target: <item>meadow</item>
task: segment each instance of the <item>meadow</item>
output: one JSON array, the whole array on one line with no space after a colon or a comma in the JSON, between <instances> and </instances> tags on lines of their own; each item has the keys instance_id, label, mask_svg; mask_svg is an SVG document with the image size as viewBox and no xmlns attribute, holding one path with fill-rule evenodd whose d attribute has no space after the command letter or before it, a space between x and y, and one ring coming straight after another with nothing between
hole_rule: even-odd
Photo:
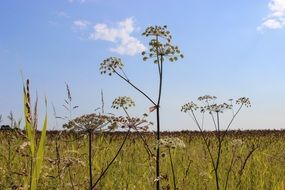
<instances>
[{"instance_id":1,"label":"meadow","mask_svg":"<svg viewBox=\"0 0 285 190\"><path fill-rule=\"evenodd\" d=\"M49 131L48 114L48 101L45 97L45 116L43 122L38 120L38 97L33 103L31 100L30 81L23 78L23 86L24 126L20 125L22 120L16 121L11 113L8 117L11 127L5 126L0 132L0 189L46 190L55 189L124 190L161 190L186 190L191 189L198 190L219 189L230 190L283 190L285 181L284 172L285 150L285 131L230 131L230 128L242 109L251 107L250 98L242 97L235 100L231 99L221 103L216 96L206 95L197 98L197 103L191 101L181 106L181 112L192 118L197 131L165 132L161 131L160 114L164 61L175 62L185 57L179 48L172 43L172 37L166 26L149 26L142 35L150 39L148 51L142 51L143 60L153 62L158 72L158 86L156 98L150 97L148 93L139 88L127 75L122 60L116 57L110 57L102 61L99 69L101 74L109 76L114 75L130 86L133 90L142 95L150 104L149 110L141 116L132 116L128 110L133 109L136 105L132 98L127 96L120 96L114 99L111 108L117 109L124 114L105 113L103 91L101 91L102 106L93 112L73 118L71 113L79 107L73 104L69 85L66 84L67 95L63 105L67 112L66 116L61 117L57 115L54 107L54 117L65 121L60 131ZM156 118L154 122L148 120L148 114L155 114ZM226 111L229 115L225 123L222 116ZM210 120L213 131L206 131ZM149 128L154 125L157 130L150 132ZM0 114L0 123L3 118ZM179 126L174 127L179 131Z\"/></svg>"},{"instance_id":2,"label":"meadow","mask_svg":"<svg viewBox=\"0 0 285 190\"><path fill-rule=\"evenodd\" d=\"M284 189L285 179L284 175L285 169L284 165L285 159L285 131L229 131L224 142L220 167L220 183L221 189L247 189L251 190L266 189ZM49 131L47 137L42 172L38 182L37 189L88 189L88 139L86 134L82 134L67 132ZM139 189L144 190L155 189L155 158L149 155L137 133L131 133L119 155L97 185L96 189ZM177 189L215 189L214 173L206 149L199 132L166 132L162 133L162 139L169 137L178 138L183 141L184 145L170 148L171 153ZM30 166L30 155L27 140L21 131L2 130L0 134L0 189L23 189L24 179L29 176ZM107 133L93 134L93 142L92 159L94 180L99 177L115 154L126 135L126 132ZM173 179L169 152L167 148L161 148L161 189L173 189ZM142 133L154 153L155 150L155 135L151 133ZM206 137L214 141L215 132L207 132ZM212 149L217 148L214 143L210 145Z\"/></svg>"}]
</instances>

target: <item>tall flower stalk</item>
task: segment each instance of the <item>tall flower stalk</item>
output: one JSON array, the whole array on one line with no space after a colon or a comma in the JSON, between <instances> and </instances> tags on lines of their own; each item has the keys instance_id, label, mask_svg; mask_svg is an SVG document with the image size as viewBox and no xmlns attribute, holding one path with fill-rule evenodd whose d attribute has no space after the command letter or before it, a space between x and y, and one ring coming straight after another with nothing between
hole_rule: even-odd
<instances>
[{"instance_id":1,"label":"tall flower stalk","mask_svg":"<svg viewBox=\"0 0 285 190\"><path fill-rule=\"evenodd\" d=\"M136 105L131 98L127 97L120 97L113 100L112 108L116 109L121 108L125 111L126 117L116 117L112 115L105 115L93 113L89 114L83 115L74 119L63 125L64 128L75 131L82 131L87 133L88 137L88 158L89 180L89 190L95 189L95 188L104 176L118 156L122 149L132 129L137 131L142 130L146 130L151 123L147 122L145 116L143 118L139 118L131 117L127 111L128 108ZM128 130L122 142L115 155L104 170L103 170L98 178L94 182L93 178L92 153L93 148L92 148L94 133L100 133L106 131L112 131L118 128L127 129Z\"/></svg>"},{"instance_id":2,"label":"tall flower stalk","mask_svg":"<svg viewBox=\"0 0 285 190\"><path fill-rule=\"evenodd\" d=\"M232 100L231 98L229 103L225 103L219 104L215 103L216 97L214 96L205 95L198 98L198 100L203 103L200 107L192 101L187 103L182 106L181 111L189 114L198 128L201 133L203 141L206 147L208 154L210 157L211 163L214 173L215 177L216 189L217 190L221 189L220 184L220 179L219 172L220 168L223 144L226 135L230 127L243 107L250 107L251 105L249 98L243 97L236 100L237 107L236 112L233 108ZM209 114L215 128L215 137L216 141L215 141L217 149L215 153L211 148L210 141L206 136L205 131L203 126L204 124L204 116L205 112ZM220 115L227 110L232 110L232 116L223 131L221 127ZM203 121L199 122L197 117L197 111L202 114L202 120ZM226 184L225 190L227 186Z\"/></svg>"},{"instance_id":3,"label":"tall flower stalk","mask_svg":"<svg viewBox=\"0 0 285 190\"><path fill-rule=\"evenodd\" d=\"M160 144L161 148L166 148L167 152L167 153L169 156L170 163L172 175L173 185L173 189L176 190L178 189L177 186L175 171L174 162L172 156L171 148L172 149L181 148L185 148L186 146L184 142L180 139L176 137L165 137L167 138L160 139Z\"/></svg>"},{"instance_id":4,"label":"tall flower stalk","mask_svg":"<svg viewBox=\"0 0 285 190\"><path fill-rule=\"evenodd\" d=\"M121 151L126 141L130 134L132 129L139 133L140 130L145 131L151 123L146 120L146 115L145 115L141 118L131 117L127 110L129 108L135 106L135 102L129 97L123 96L124 97L119 97L114 100L112 104L112 108L117 109L121 108L124 112L126 115L126 117L121 116L117 117L112 117L112 121L113 121L112 125L118 127L122 129L127 129L127 132L120 146L115 155L104 170L102 171L100 175L97 179L92 188L93 190L106 173L107 171L116 159Z\"/></svg>"},{"instance_id":5,"label":"tall flower stalk","mask_svg":"<svg viewBox=\"0 0 285 190\"><path fill-rule=\"evenodd\" d=\"M64 128L71 129L77 131L83 131L87 132L88 138L88 156L89 176L89 189L92 190L93 183L92 164L92 147L93 133L96 131L100 131L104 130L105 127L109 126L110 122L111 122L109 117L107 116L94 113L90 114L87 114L76 118L63 125Z\"/></svg>"},{"instance_id":6,"label":"tall flower stalk","mask_svg":"<svg viewBox=\"0 0 285 190\"><path fill-rule=\"evenodd\" d=\"M157 145L156 153L156 189L159 190L160 188L160 182L158 179L160 179L160 147L159 143L160 139L160 106L162 93L163 71L163 65L165 60L169 60L171 62L177 61L179 58L184 58L178 47L172 44L172 37L166 26L149 26L142 34L143 36L151 38L148 51L142 52L144 62L151 59L155 61L153 61L157 66L159 79L158 86L158 94L156 100L150 97L147 93L143 91L138 87L127 77L126 73L123 69L124 65L120 58L112 57L106 59L101 63L100 68L101 74L106 74L110 75L115 74L119 77L126 82L145 97L152 105L150 108L150 112L156 111L156 124L157 128L156 139L157 140L156 147Z\"/></svg>"}]
</instances>

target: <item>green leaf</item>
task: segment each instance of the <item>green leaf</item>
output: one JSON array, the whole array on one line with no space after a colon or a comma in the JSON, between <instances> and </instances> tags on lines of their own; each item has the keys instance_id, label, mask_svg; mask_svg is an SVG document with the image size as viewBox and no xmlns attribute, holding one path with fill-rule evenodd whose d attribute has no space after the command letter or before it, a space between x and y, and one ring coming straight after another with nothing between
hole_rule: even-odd
<instances>
[{"instance_id":1,"label":"green leaf","mask_svg":"<svg viewBox=\"0 0 285 190\"><path fill-rule=\"evenodd\" d=\"M44 153L44 149L46 138L47 120L47 113L46 113L42 130L41 135L41 136L38 149L36 158L35 163L35 165L32 176L32 181L31 190L35 190L36 188L37 182L40 176L41 171L43 163Z\"/></svg>"}]
</instances>

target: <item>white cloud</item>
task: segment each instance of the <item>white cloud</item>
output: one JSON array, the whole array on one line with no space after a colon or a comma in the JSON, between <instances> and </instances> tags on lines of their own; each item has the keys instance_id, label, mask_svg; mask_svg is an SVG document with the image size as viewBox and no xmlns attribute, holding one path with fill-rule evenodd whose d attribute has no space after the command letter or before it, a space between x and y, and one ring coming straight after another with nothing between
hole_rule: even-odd
<instances>
[{"instance_id":1,"label":"white cloud","mask_svg":"<svg viewBox=\"0 0 285 190\"><path fill-rule=\"evenodd\" d=\"M275 19L268 19L266 20L262 23L260 27L258 27L258 30L261 30L266 28L271 29L277 29L282 28L282 23L279 21Z\"/></svg>"},{"instance_id":2,"label":"white cloud","mask_svg":"<svg viewBox=\"0 0 285 190\"><path fill-rule=\"evenodd\" d=\"M115 42L119 35L119 30L114 28L110 28L105 24L96 24L94 27L94 31L95 32L91 33L90 38L94 40L103 40L113 42Z\"/></svg>"},{"instance_id":3,"label":"white cloud","mask_svg":"<svg viewBox=\"0 0 285 190\"><path fill-rule=\"evenodd\" d=\"M272 16L281 17L279 16L284 16L285 10L285 0L271 0L268 5L271 12L272 12Z\"/></svg>"},{"instance_id":4,"label":"white cloud","mask_svg":"<svg viewBox=\"0 0 285 190\"><path fill-rule=\"evenodd\" d=\"M77 20L73 22L73 29L76 30L84 30L88 28L91 23L89 21L85 20Z\"/></svg>"},{"instance_id":5,"label":"white cloud","mask_svg":"<svg viewBox=\"0 0 285 190\"><path fill-rule=\"evenodd\" d=\"M90 39L95 40L102 40L112 42L116 44L118 46L110 48L110 51L118 53L124 55L134 55L141 52L145 50L145 46L137 39L135 37L131 36L132 32L135 30L133 18L128 18L124 20L119 22L118 22L116 27L110 27L106 24L99 23L94 26L93 31L90 35Z\"/></svg>"},{"instance_id":6,"label":"white cloud","mask_svg":"<svg viewBox=\"0 0 285 190\"><path fill-rule=\"evenodd\" d=\"M284 27L285 27L285 0L270 0L269 4L268 2L268 7L270 11L270 13L264 18L262 23L261 25L257 27L257 30L274 29L280 29Z\"/></svg>"}]
</instances>

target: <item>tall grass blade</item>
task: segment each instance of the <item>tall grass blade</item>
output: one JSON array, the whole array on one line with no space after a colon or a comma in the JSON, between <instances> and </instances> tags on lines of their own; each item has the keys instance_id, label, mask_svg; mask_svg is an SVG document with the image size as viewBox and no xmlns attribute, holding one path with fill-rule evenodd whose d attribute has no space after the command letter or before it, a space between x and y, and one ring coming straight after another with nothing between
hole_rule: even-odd
<instances>
[{"instance_id":1,"label":"tall grass blade","mask_svg":"<svg viewBox=\"0 0 285 190\"><path fill-rule=\"evenodd\" d=\"M44 149L46 138L47 120L47 113L46 113L42 130L41 135L41 136L37 153L35 166L33 172L32 179L32 183L31 190L35 190L36 188L37 182L40 176L41 171L43 163L44 153Z\"/></svg>"}]
</instances>

